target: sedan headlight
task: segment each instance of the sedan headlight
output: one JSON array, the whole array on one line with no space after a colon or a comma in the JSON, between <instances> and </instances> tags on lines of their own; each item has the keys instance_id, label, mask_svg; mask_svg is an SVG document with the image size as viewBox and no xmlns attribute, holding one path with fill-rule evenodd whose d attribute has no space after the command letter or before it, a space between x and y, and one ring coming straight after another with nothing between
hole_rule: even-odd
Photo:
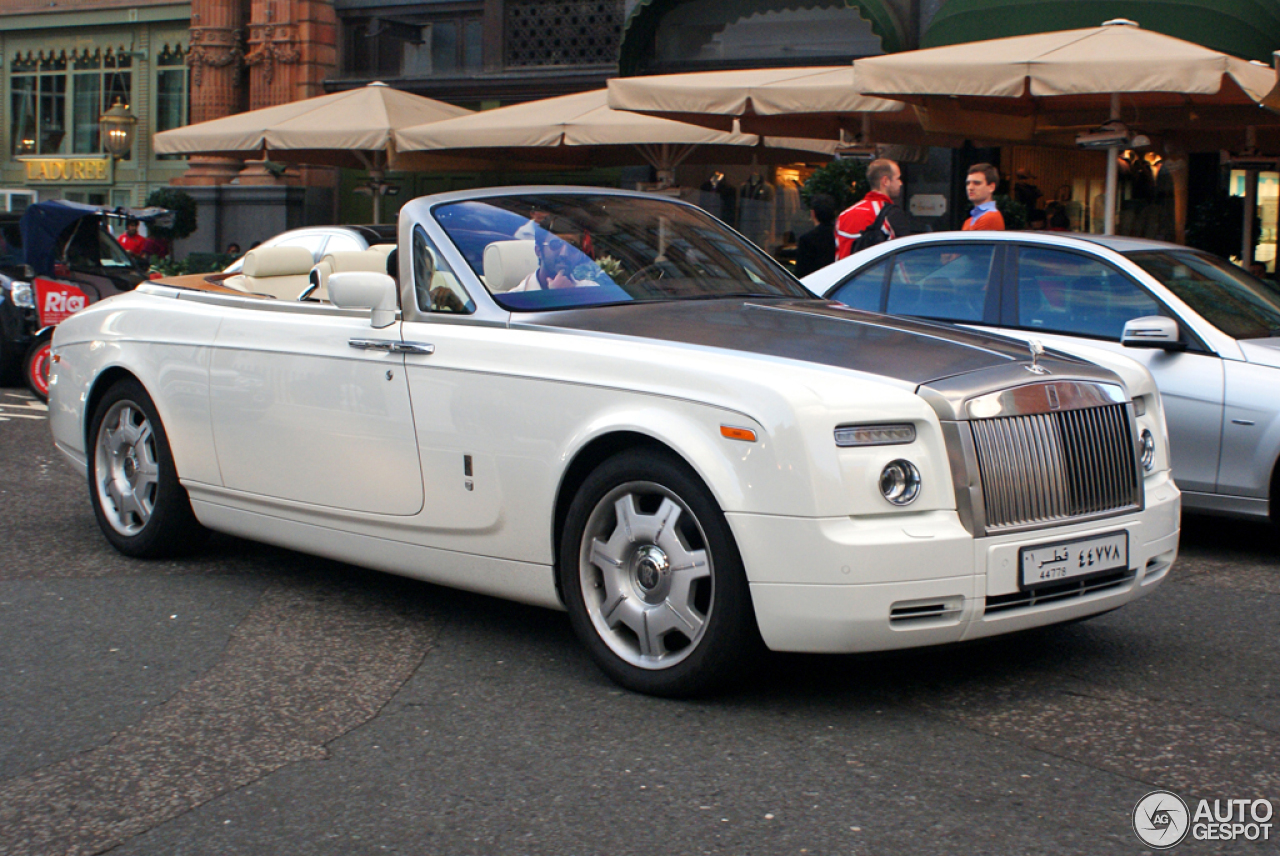
<instances>
[{"instance_id":1,"label":"sedan headlight","mask_svg":"<svg viewBox=\"0 0 1280 856\"><path fill-rule=\"evenodd\" d=\"M1149 429L1144 428L1140 435L1140 460L1145 471L1150 472L1153 470L1155 463L1155 441L1153 435Z\"/></svg>"},{"instance_id":2,"label":"sedan headlight","mask_svg":"<svg viewBox=\"0 0 1280 856\"><path fill-rule=\"evenodd\" d=\"M882 471L879 483L881 492L885 499L896 506L905 506L916 500L921 488L921 474L915 465L903 458L888 463Z\"/></svg>"},{"instance_id":3,"label":"sedan headlight","mask_svg":"<svg viewBox=\"0 0 1280 856\"><path fill-rule=\"evenodd\" d=\"M31 308L35 308L35 299L33 289L29 283L21 281L16 281L12 283L11 291L12 299L15 305L20 307Z\"/></svg>"},{"instance_id":4,"label":"sedan headlight","mask_svg":"<svg viewBox=\"0 0 1280 856\"><path fill-rule=\"evenodd\" d=\"M896 424L862 425L836 427L834 434L836 445L840 447L857 447L908 444L916 440L916 429L912 423Z\"/></svg>"}]
</instances>

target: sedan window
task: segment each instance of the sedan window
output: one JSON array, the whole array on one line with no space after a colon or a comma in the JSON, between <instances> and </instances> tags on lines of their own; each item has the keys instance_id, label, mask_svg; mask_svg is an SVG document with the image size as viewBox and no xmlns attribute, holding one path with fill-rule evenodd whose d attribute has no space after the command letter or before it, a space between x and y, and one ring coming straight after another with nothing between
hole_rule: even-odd
<instances>
[{"instance_id":1,"label":"sedan window","mask_svg":"<svg viewBox=\"0 0 1280 856\"><path fill-rule=\"evenodd\" d=\"M923 246L902 251L895 256L890 276L887 309L888 314L906 315L950 321L979 322L983 320L994 251L992 244L942 244Z\"/></svg>"},{"instance_id":2,"label":"sedan window","mask_svg":"<svg viewBox=\"0 0 1280 856\"><path fill-rule=\"evenodd\" d=\"M1165 286L1211 324L1231 337L1239 339L1262 338L1280 335L1280 297L1264 285L1235 266L1219 259L1191 251L1152 251L1129 253L1128 257Z\"/></svg>"},{"instance_id":3,"label":"sedan window","mask_svg":"<svg viewBox=\"0 0 1280 856\"><path fill-rule=\"evenodd\" d=\"M843 303L853 308L878 312L882 311L883 288L889 260L884 260L858 272L829 294L829 298Z\"/></svg>"},{"instance_id":4,"label":"sedan window","mask_svg":"<svg viewBox=\"0 0 1280 856\"><path fill-rule=\"evenodd\" d=\"M1018 327L1119 341L1125 323L1135 318L1163 314L1161 305L1137 284L1106 263L1085 255L1052 249L1023 246L1018 252Z\"/></svg>"}]
</instances>

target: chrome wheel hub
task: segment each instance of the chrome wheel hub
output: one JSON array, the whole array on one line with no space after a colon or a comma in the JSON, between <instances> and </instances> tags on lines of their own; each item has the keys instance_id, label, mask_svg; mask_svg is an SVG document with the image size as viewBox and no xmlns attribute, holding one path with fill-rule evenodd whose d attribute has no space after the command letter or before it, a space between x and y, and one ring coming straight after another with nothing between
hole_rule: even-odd
<instances>
[{"instance_id":1,"label":"chrome wheel hub","mask_svg":"<svg viewBox=\"0 0 1280 856\"><path fill-rule=\"evenodd\" d=\"M134 536L145 527L154 509L158 489L159 469L154 433L144 413L133 402L121 401L113 405L100 425L95 448L95 484L101 509L111 527L123 535Z\"/></svg>"},{"instance_id":2,"label":"chrome wheel hub","mask_svg":"<svg viewBox=\"0 0 1280 856\"><path fill-rule=\"evenodd\" d=\"M712 565L702 529L687 505L671 491L655 483L633 482L619 486L601 498L587 520L580 556L580 577L587 611L601 639L613 652L632 665L650 669L667 668L679 662L695 650L705 630L712 600Z\"/></svg>"}]
</instances>

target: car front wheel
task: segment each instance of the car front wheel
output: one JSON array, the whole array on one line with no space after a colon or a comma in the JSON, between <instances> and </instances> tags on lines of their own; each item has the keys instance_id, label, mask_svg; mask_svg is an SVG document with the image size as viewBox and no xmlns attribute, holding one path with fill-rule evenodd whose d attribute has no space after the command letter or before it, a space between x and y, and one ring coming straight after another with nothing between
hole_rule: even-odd
<instances>
[{"instance_id":1,"label":"car front wheel","mask_svg":"<svg viewBox=\"0 0 1280 856\"><path fill-rule=\"evenodd\" d=\"M195 519L187 494L179 481L169 444L152 400L136 380L130 379L116 382L97 405L91 422L88 467L90 495L96 518L106 537L120 552L133 557L150 558L180 553L199 543L206 531Z\"/></svg>"},{"instance_id":2,"label":"car front wheel","mask_svg":"<svg viewBox=\"0 0 1280 856\"><path fill-rule=\"evenodd\" d=\"M684 463L667 454L635 449L603 462L583 483L568 512L559 554L560 581L573 627L601 668L616 682L635 691L667 696L689 696L720 688L738 676L760 646L742 563L724 515L703 483Z\"/></svg>"}]
</instances>

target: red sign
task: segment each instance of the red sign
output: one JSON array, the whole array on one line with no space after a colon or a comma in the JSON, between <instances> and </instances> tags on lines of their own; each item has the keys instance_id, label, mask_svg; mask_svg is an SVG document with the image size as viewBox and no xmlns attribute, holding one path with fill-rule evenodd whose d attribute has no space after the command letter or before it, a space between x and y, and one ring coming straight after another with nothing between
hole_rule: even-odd
<instances>
[{"instance_id":1,"label":"red sign","mask_svg":"<svg viewBox=\"0 0 1280 856\"><path fill-rule=\"evenodd\" d=\"M38 315L42 327L54 326L71 315L87 306L89 301L88 296L81 290L73 285L36 276L33 283L36 294Z\"/></svg>"}]
</instances>

